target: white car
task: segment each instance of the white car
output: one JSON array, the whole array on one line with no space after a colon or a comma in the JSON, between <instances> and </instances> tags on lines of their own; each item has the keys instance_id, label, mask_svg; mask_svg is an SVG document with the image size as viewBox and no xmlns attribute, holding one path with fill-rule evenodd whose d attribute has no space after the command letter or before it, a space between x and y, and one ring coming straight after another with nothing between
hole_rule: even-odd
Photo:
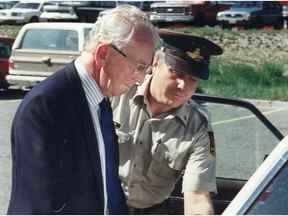
<instances>
[{"instance_id":1,"label":"white car","mask_svg":"<svg viewBox=\"0 0 288 216\"><path fill-rule=\"evenodd\" d=\"M44 6L44 10L42 14L40 16L40 20L41 22L50 21L77 21L78 19L78 17L75 12L72 6L68 5L64 5L58 2L57 3L55 2L56 3L52 5L48 5Z\"/></svg>"},{"instance_id":2,"label":"white car","mask_svg":"<svg viewBox=\"0 0 288 216\"><path fill-rule=\"evenodd\" d=\"M18 34L12 48L12 53L9 62L9 72L5 79L12 85L15 85L22 88L30 88L40 82L71 61L79 56L83 48L84 42L93 26L93 23L77 23L69 22L71 23L53 22L48 22L44 23L32 23L24 25Z\"/></svg>"},{"instance_id":3,"label":"white car","mask_svg":"<svg viewBox=\"0 0 288 216\"><path fill-rule=\"evenodd\" d=\"M22 1L13 6L11 9L4 10L0 10L0 23L19 23L38 22L39 20L40 14L42 13L44 5L47 5L52 3L50 2L38 0L29 0L27 1Z\"/></svg>"},{"instance_id":4,"label":"white car","mask_svg":"<svg viewBox=\"0 0 288 216\"><path fill-rule=\"evenodd\" d=\"M282 9L282 4L277 1L241 1L232 6L231 9L217 13L217 19L218 23L223 27L235 26L254 27L262 27L268 25L273 26L278 29L282 28L283 24Z\"/></svg>"}]
</instances>

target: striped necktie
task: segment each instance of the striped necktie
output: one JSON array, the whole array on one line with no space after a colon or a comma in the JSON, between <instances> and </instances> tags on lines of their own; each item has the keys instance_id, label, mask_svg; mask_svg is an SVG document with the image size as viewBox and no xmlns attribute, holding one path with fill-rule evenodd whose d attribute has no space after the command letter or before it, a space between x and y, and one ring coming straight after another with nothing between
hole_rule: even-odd
<instances>
[{"instance_id":1,"label":"striped necktie","mask_svg":"<svg viewBox=\"0 0 288 216\"><path fill-rule=\"evenodd\" d=\"M102 135L104 140L105 150L106 177L107 196L108 210L109 214L127 214L127 209L125 196L121 187L120 181L118 177L119 155L117 138L115 132L113 124L112 112L109 100L108 98L104 98L100 104L100 120Z\"/></svg>"}]
</instances>

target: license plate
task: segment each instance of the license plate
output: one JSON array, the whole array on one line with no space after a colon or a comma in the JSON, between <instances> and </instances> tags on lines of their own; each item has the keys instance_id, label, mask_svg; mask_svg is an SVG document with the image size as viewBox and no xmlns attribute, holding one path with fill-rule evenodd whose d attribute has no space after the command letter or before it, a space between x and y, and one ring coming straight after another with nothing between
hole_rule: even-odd
<instances>
[{"instance_id":1,"label":"license plate","mask_svg":"<svg viewBox=\"0 0 288 216\"><path fill-rule=\"evenodd\" d=\"M169 17L166 17L166 21L169 22L173 21L173 18Z\"/></svg>"},{"instance_id":2,"label":"license plate","mask_svg":"<svg viewBox=\"0 0 288 216\"><path fill-rule=\"evenodd\" d=\"M229 23L232 24L236 24L237 22L237 20L229 20Z\"/></svg>"}]
</instances>

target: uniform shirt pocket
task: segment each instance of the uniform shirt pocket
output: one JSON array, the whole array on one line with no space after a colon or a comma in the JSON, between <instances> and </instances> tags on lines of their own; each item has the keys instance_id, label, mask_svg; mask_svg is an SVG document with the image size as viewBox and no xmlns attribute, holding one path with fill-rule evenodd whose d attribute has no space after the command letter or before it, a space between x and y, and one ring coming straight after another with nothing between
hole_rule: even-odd
<instances>
[{"instance_id":1,"label":"uniform shirt pocket","mask_svg":"<svg viewBox=\"0 0 288 216\"><path fill-rule=\"evenodd\" d=\"M172 169L179 171L182 171L187 163L189 156L191 153L191 142L187 143L183 141L176 139L172 139L166 140L158 139L153 145L152 150L152 154L153 160L156 160L161 161L166 164Z\"/></svg>"}]
</instances>

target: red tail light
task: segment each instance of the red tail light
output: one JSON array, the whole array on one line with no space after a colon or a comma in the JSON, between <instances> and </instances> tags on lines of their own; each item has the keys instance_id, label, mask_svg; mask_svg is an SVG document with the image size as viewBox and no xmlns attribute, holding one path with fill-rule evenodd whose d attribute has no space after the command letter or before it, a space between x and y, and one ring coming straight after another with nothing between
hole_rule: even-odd
<instances>
[{"instance_id":1,"label":"red tail light","mask_svg":"<svg viewBox=\"0 0 288 216\"><path fill-rule=\"evenodd\" d=\"M15 66L13 60L12 61L10 57L9 62L9 69L15 69Z\"/></svg>"}]
</instances>

